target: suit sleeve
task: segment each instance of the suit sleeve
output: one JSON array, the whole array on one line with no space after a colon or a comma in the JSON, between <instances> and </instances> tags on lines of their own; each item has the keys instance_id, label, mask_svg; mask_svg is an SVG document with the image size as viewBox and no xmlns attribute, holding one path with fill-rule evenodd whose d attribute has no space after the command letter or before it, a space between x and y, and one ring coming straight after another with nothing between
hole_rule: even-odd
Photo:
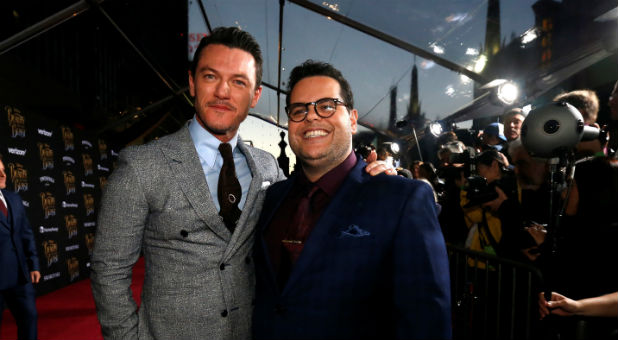
<instances>
[{"instance_id":1,"label":"suit sleeve","mask_svg":"<svg viewBox=\"0 0 618 340\"><path fill-rule=\"evenodd\" d=\"M27 217L25 209L24 209L20 198L17 203L19 207L21 217L22 244L25 256L27 261L28 267L30 271L40 271L39 260L36 248L35 238L30 224Z\"/></svg>"},{"instance_id":2,"label":"suit sleeve","mask_svg":"<svg viewBox=\"0 0 618 340\"><path fill-rule=\"evenodd\" d=\"M436 206L432 190L429 185L418 183L409 196L402 212L394 240L393 259L393 300L395 311L397 339L451 339L451 309L449 268L445 242L437 218Z\"/></svg>"},{"instance_id":3,"label":"suit sleeve","mask_svg":"<svg viewBox=\"0 0 618 340\"><path fill-rule=\"evenodd\" d=\"M110 177L103 194L99 215L92 260L91 286L104 339L138 339L138 324L137 307L130 288L133 266L139 257L145 226L148 216L148 205L141 183L141 178L130 163L136 153L124 151L120 155L119 164Z\"/></svg>"},{"instance_id":4,"label":"suit sleeve","mask_svg":"<svg viewBox=\"0 0 618 340\"><path fill-rule=\"evenodd\" d=\"M268 153L271 158L272 158L275 169L276 174L275 177L276 178L275 182L278 182L286 180L287 178L284 173L282 169L279 166L279 164L276 158L272 154Z\"/></svg>"}]
</instances>

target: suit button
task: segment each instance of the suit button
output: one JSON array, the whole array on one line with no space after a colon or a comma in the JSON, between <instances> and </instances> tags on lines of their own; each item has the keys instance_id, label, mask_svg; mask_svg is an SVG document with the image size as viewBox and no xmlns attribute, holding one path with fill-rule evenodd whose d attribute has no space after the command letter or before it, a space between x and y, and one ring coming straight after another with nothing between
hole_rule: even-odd
<instances>
[{"instance_id":1,"label":"suit button","mask_svg":"<svg viewBox=\"0 0 618 340\"><path fill-rule=\"evenodd\" d=\"M223 310L221 313L221 316L225 318L226 316L227 318L228 312L227 310Z\"/></svg>"},{"instance_id":2,"label":"suit button","mask_svg":"<svg viewBox=\"0 0 618 340\"><path fill-rule=\"evenodd\" d=\"M245 262L246 264L250 264L251 263L251 259L249 256L245 258Z\"/></svg>"},{"instance_id":3,"label":"suit button","mask_svg":"<svg viewBox=\"0 0 618 340\"><path fill-rule=\"evenodd\" d=\"M275 313L281 315L285 313L286 312L286 308L282 305L281 304L277 304L274 309Z\"/></svg>"},{"instance_id":4,"label":"suit button","mask_svg":"<svg viewBox=\"0 0 618 340\"><path fill-rule=\"evenodd\" d=\"M225 264L223 263L221 264L220 265L220 269L222 272L225 268Z\"/></svg>"},{"instance_id":5,"label":"suit button","mask_svg":"<svg viewBox=\"0 0 618 340\"><path fill-rule=\"evenodd\" d=\"M181 230L180 233L181 236L186 238L188 236L188 232L185 230Z\"/></svg>"}]
</instances>

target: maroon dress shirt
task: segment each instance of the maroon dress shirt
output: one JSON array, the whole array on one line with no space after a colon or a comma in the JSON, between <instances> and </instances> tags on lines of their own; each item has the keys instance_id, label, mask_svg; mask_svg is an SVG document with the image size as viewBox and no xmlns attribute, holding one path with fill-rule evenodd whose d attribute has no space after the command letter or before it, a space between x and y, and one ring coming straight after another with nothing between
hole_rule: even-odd
<instances>
[{"instance_id":1,"label":"maroon dress shirt","mask_svg":"<svg viewBox=\"0 0 618 340\"><path fill-rule=\"evenodd\" d=\"M263 236L266 242L275 274L280 288L284 286L313 228L330 201L357 162L357 157L352 151L349 156L340 164L324 175L317 181L313 183L308 180L303 171L300 171L290 191L273 217ZM307 206L308 202L308 211L301 211L303 206Z\"/></svg>"}]
</instances>

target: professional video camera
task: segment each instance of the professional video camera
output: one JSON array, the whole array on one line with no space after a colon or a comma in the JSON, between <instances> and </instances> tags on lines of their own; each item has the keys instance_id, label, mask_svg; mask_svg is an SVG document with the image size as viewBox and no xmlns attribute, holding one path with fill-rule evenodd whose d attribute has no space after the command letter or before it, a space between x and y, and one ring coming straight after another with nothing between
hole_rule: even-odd
<instances>
[{"instance_id":1,"label":"professional video camera","mask_svg":"<svg viewBox=\"0 0 618 340\"><path fill-rule=\"evenodd\" d=\"M575 107L568 103L564 102L557 102L532 110L528 115L522 124L521 133L522 142L527 151L534 156L544 158L551 158L560 157L571 152L576 145L581 141L590 141L596 139L606 139L607 134L598 128L590 126L585 126L583 118L581 114Z\"/></svg>"},{"instance_id":2,"label":"professional video camera","mask_svg":"<svg viewBox=\"0 0 618 340\"><path fill-rule=\"evenodd\" d=\"M448 149L450 151L449 162L451 164L462 164L464 171L464 175L467 177L474 173L475 171L474 161L475 153L474 149L471 147L467 147L460 141L454 141L445 144L441 147L444 149Z\"/></svg>"}]
</instances>

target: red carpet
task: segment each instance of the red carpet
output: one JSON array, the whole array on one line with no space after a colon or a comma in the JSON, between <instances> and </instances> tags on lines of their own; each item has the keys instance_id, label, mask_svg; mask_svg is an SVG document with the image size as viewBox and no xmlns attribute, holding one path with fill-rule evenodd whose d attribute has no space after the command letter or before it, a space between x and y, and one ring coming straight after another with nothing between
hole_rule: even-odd
<instances>
[{"instance_id":1,"label":"red carpet","mask_svg":"<svg viewBox=\"0 0 618 340\"><path fill-rule=\"evenodd\" d=\"M38 297L36 301L38 316L38 334L40 340L102 339L99 323L96 316L95 306L90 286L90 279L85 279L48 294ZM2 324L0 328L0 339L17 339L17 330L15 321L8 309L4 311ZM144 274L144 261L141 257L134 268L132 288L136 300L139 304Z\"/></svg>"}]
</instances>

